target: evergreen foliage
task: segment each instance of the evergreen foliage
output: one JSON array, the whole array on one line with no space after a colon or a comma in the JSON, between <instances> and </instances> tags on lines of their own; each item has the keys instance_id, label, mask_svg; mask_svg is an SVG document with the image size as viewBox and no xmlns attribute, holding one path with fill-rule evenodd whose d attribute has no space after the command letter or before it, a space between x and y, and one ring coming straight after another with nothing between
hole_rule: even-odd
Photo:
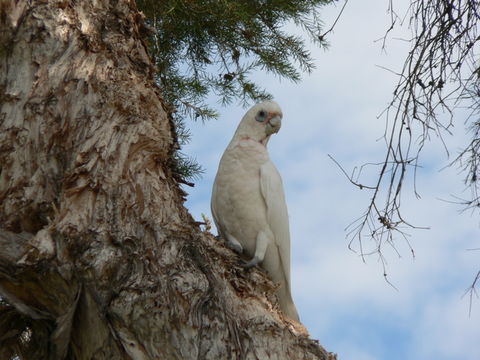
<instances>
[{"instance_id":1,"label":"evergreen foliage","mask_svg":"<svg viewBox=\"0 0 480 360\"><path fill-rule=\"evenodd\" d=\"M321 35L321 22L318 16L318 11L321 6L330 3L334 0L170 0L138 0L137 4L147 17L146 22L154 29L153 34L149 39L150 50L158 71L157 80L162 89L165 100L176 110L173 114L178 128L185 130L182 122L187 117L204 120L218 116L216 111L205 104L208 96L216 96L222 105L229 104L233 101L239 101L243 104L270 98L269 93L251 78L255 71L261 70L295 82L300 81L300 71L309 73L314 67L313 61L305 45L305 39L290 33L295 30L294 25L303 29L310 35L310 40L321 47L326 45ZM190 160L178 154L176 161L186 160L185 164L180 164L179 168L185 167ZM194 170L191 174L199 173Z\"/></svg>"}]
</instances>

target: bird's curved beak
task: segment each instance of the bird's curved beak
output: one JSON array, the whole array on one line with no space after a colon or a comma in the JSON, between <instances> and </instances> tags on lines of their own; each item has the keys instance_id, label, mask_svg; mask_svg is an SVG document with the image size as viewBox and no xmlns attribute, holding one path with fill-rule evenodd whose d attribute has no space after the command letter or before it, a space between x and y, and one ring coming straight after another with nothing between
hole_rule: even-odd
<instances>
[{"instance_id":1,"label":"bird's curved beak","mask_svg":"<svg viewBox=\"0 0 480 360\"><path fill-rule=\"evenodd\" d=\"M280 114L272 113L274 114L270 114L267 118L266 125L266 130L268 135L275 133L276 133L280 130L281 124L281 119L282 119Z\"/></svg>"}]
</instances>

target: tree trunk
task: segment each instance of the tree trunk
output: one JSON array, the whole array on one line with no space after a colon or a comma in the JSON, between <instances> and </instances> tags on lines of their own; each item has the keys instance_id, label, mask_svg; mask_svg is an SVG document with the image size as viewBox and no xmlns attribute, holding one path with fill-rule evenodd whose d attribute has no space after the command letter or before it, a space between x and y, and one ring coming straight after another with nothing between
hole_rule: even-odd
<instances>
[{"instance_id":1,"label":"tree trunk","mask_svg":"<svg viewBox=\"0 0 480 360\"><path fill-rule=\"evenodd\" d=\"M278 310L273 285L259 269L247 271L237 266L238 258L206 232L202 232L183 206L184 196L171 169L171 155L176 143L173 126L154 81L154 70L141 37L144 31L143 16L137 11L134 1L123 0L97 1L52 0L46 1L0 0L0 297L0 359L56 359L326 359L332 356L307 336L302 327L286 321Z\"/></svg>"}]
</instances>

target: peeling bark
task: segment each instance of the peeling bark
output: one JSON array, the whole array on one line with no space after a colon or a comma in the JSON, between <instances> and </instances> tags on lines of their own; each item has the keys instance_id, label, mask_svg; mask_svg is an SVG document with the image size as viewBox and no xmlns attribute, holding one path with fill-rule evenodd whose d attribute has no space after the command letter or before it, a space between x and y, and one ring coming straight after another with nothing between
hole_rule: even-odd
<instances>
[{"instance_id":1,"label":"peeling bark","mask_svg":"<svg viewBox=\"0 0 480 360\"><path fill-rule=\"evenodd\" d=\"M201 232L183 205L183 194L170 168L170 157L175 145L172 124L153 79L154 70L141 37L142 17L132 0L84 1L62 0L47 1L3 0L0 4L0 272L0 357L33 359L327 359L332 356L308 336L302 326L287 322L278 310L273 285L261 270L246 271L238 266L236 256L207 233Z\"/></svg>"}]
</instances>

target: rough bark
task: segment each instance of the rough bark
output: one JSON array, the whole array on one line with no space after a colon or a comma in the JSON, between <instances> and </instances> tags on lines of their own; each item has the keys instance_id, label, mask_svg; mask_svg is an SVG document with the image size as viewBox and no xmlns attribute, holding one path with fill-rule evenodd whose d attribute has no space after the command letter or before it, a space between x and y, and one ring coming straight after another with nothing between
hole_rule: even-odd
<instances>
[{"instance_id":1,"label":"rough bark","mask_svg":"<svg viewBox=\"0 0 480 360\"><path fill-rule=\"evenodd\" d=\"M314 341L309 339L301 326L287 322L278 310L272 284L259 269L247 271L237 266L238 258L209 234L201 231L183 206L184 195L171 171L170 160L175 143L172 124L153 79L153 69L142 39L143 19L132 0L86 1L62 0L48 1L2 0L0 6L0 295L0 358L57 359L327 359L330 355Z\"/></svg>"}]
</instances>

